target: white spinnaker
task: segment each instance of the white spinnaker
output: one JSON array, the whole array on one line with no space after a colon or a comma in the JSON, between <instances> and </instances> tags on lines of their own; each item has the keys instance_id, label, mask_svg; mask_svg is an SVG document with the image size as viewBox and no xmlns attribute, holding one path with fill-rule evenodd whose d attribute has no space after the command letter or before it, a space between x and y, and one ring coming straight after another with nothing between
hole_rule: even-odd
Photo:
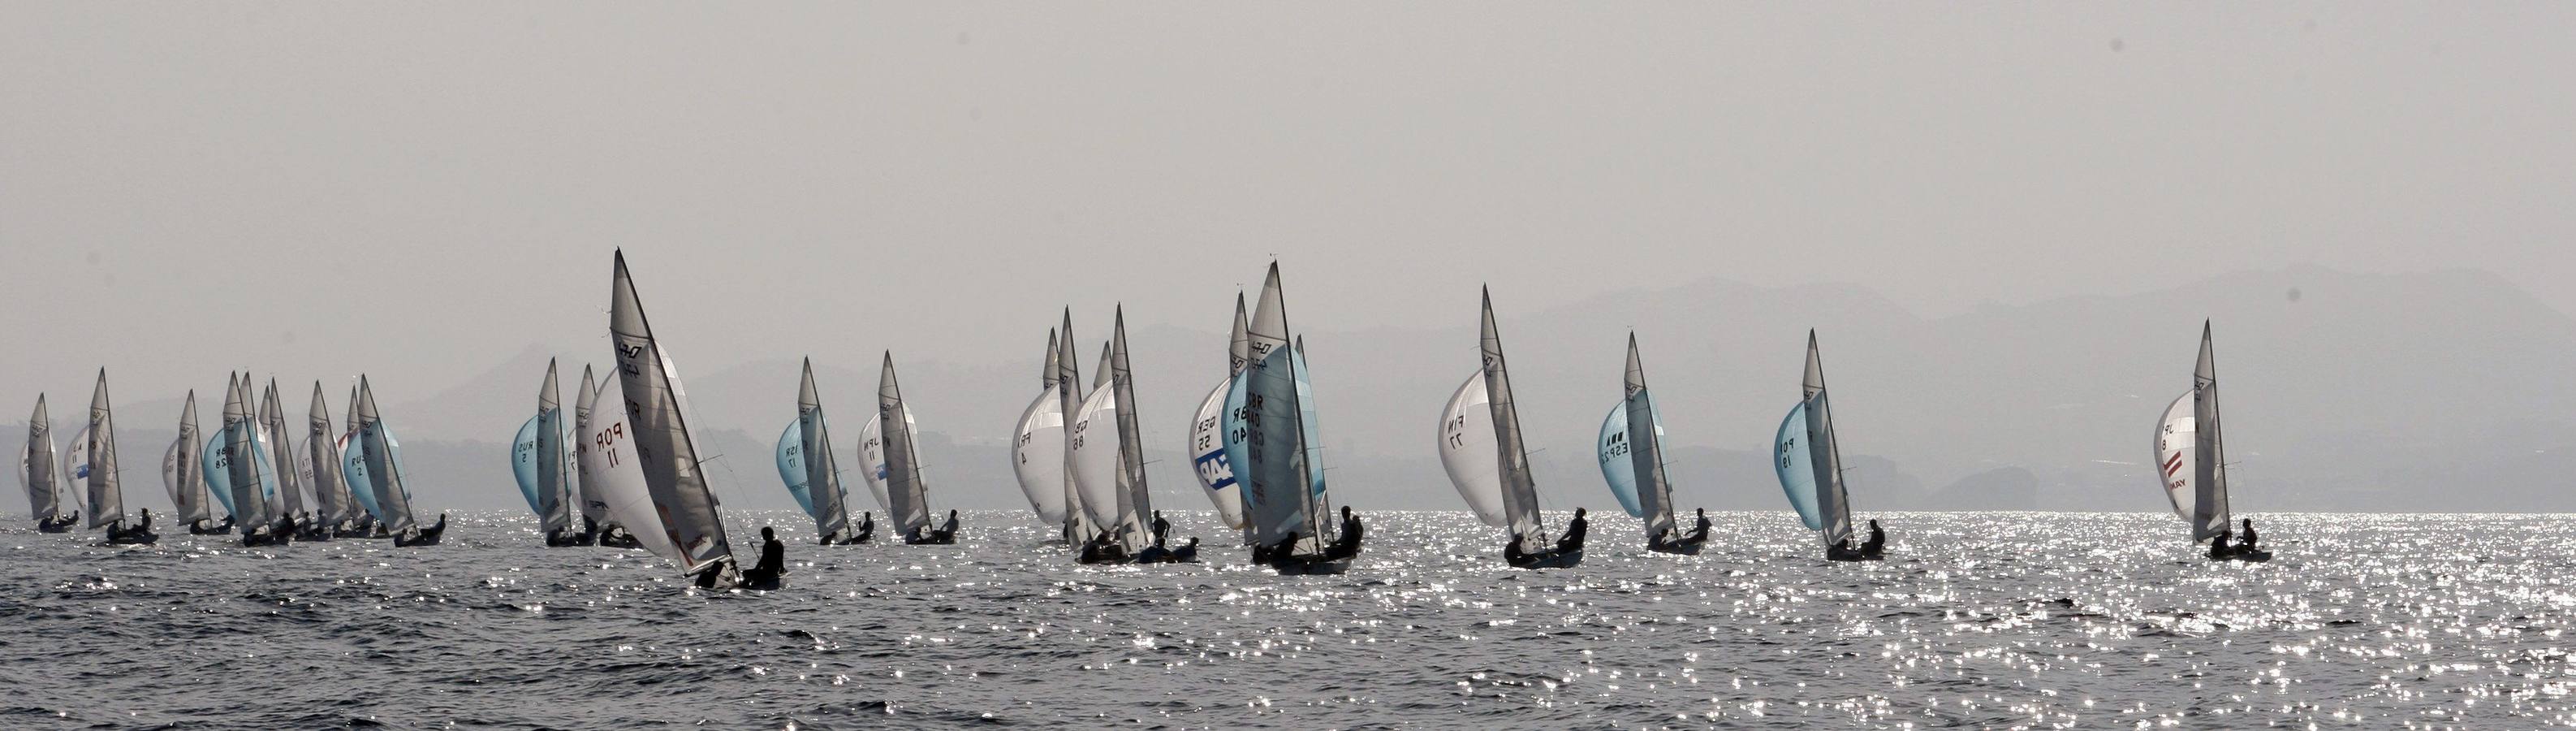
<instances>
[{"instance_id":1,"label":"white spinnaker","mask_svg":"<svg viewBox=\"0 0 2576 731\"><path fill-rule=\"evenodd\" d=\"M860 434L859 454L861 462L861 471L865 481L881 509L891 516L893 511L887 491L887 461L885 455L882 422L881 416L872 416ZM910 413L906 410L907 421L911 421Z\"/></svg>"},{"instance_id":2,"label":"white spinnaker","mask_svg":"<svg viewBox=\"0 0 2576 731\"><path fill-rule=\"evenodd\" d=\"M1066 518L1064 461L1067 441L1063 433L1066 421L1061 411L1059 385L1048 385L1023 413L1017 428L1013 445L1014 472L1035 513L1048 525L1062 525Z\"/></svg>"},{"instance_id":3,"label":"white spinnaker","mask_svg":"<svg viewBox=\"0 0 2576 731\"><path fill-rule=\"evenodd\" d=\"M1224 427L1223 410L1232 379L1228 378L1216 385L1201 404L1193 422L1187 453L1192 457L1198 483L1209 497L1221 520L1230 528L1241 530L1247 525L1240 490L1231 464L1227 460L1223 446Z\"/></svg>"},{"instance_id":4,"label":"white spinnaker","mask_svg":"<svg viewBox=\"0 0 2576 731\"><path fill-rule=\"evenodd\" d=\"M1493 423L1484 373L1480 369L1455 392L1444 410L1438 436L1440 460L1461 496L1482 522L1495 527L1508 527L1510 523L1504 504L1502 480L1499 471L1497 432Z\"/></svg>"},{"instance_id":5,"label":"white spinnaker","mask_svg":"<svg viewBox=\"0 0 2576 731\"><path fill-rule=\"evenodd\" d=\"M685 568L690 561L671 540L671 534L653 505L651 493L637 457L618 379L608 379L599 385L578 458L611 523L625 526L642 547Z\"/></svg>"},{"instance_id":6,"label":"white spinnaker","mask_svg":"<svg viewBox=\"0 0 2576 731\"><path fill-rule=\"evenodd\" d=\"M1119 456L1120 450L1115 423L1116 402L1114 389L1097 388L1083 404L1080 416L1074 422L1070 439L1076 481L1085 515L1095 524L1114 531L1124 528L1125 518L1119 511L1121 489Z\"/></svg>"},{"instance_id":7,"label":"white spinnaker","mask_svg":"<svg viewBox=\"0 0 2576 731\"><path fill-rule=\"evenodd\" d=\"M2194 442L2196 434L2193 393L2187 391L2173 402L2160 420L2155 439L2155 460L2153 464L2166 495L2177 514L2188 523L2195 517L2197 455Z\"/></svg>"}]
</instances>

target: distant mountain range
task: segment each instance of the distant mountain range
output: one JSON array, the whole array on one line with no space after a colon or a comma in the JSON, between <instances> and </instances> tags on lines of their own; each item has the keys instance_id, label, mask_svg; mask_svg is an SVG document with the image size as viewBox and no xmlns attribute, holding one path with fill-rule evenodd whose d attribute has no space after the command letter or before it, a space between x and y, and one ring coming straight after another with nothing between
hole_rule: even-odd
<instances>
[{"instance_id":1,"label":"distant mountain range","mask_svg":"<svg viewBox=\"0 0 2576 731\"><path fill-rule=\"evenodd\" d=\"M1598 426L1618 398L1624 339L1634 328L1666 428L1672 471L1682 503L1737 510L1781 507L1768 456L1772 432L1796 398L1807 329L1817 329L1857 509L2166 510L2147 470L2151 431L2165 404L2188 389L2201 320L2213 319L2239 510L2576 511L2566 483L2576 458L2576 322L2495 276L2470 270L2379 276L2300 268L2228 275L2183 287L2132 295L2077 297L1927 319L1862 288L1834 284L1770 288L1714 279L1668 289L1614 292L1555 308L1515 311L1511 291L1494 292L1521 413L1547 503L1614 510L1591 455ZM1368 508L1458 508L1431 446L1441 404L1477 365L1476 293L1459 292L1455 328L1304 332L1316 384L1330 478L1340 501ZM957 334L1026 339L1026 359L965 365L894 357L926 438L922 447L939 504L979 508L1025 506L1008 469L1008 429L1034 395L1052 309L1035 310L1029 332ZM532 410L548 354L532 348L462 382L407 400L411 384L376 384L425 484L454 483L459 507L519 506L506 466L506 441ZM725 500L755 508L787 507L768 449L793 414L798 358L792 351L700 372L687 342L670 342ZM1204 509L1180 450L1190 413L1224 373L1225 333L1156 325L1129 332L1158 500L1170 507ZM877 363L816 363L823 398L841 433L853 435L873 410ZM160 455L179 402L166 399L119 408L126 455ZM1107 333L1101 313L1076 313L1086 375ZM563 354L567 406L586 358L606 364L608 353ZM54 404L58 430L82 409L69 397ZM1210 302L1208 324L1225 324L1232 302ZM297 414L311 387L282 383ZM1340 294L1299 289L1291 272L1289 301ZM213 420L220 403L200 403L201 418Z\"/></svg>"}]
</instances>

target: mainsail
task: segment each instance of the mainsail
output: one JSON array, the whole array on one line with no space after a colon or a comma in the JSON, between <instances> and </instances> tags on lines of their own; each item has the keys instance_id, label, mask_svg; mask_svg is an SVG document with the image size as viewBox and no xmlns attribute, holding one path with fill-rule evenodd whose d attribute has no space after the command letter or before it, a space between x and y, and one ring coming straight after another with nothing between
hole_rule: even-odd
<instances>
[{"instance_id":1,"label":"mainsail","mask_svg":"<svg viewBox=\"0 0 2576 731\"><path fill-rule=\"evenodd\" d=\"M88 426L83 432L86 458L85 482L89 515L87 526L93 528L121 523L125 517L118 477L118 464L106 374L102 367L94 392Z\"/></svg>"},{"instance_id":2,"label":"mainsail","mask_svg":"<svg viewBox=\"0 0 2576 731\"><path fill-rule=\"evenodd\" d=\"M384 511L381 515L388 533L401 534L417 526L403 474L398 442L388 426L384 424L377 409L369 380L362 374L359 385L360 395L356 413L359 423L358 442L352 448L358 453L375 493L376 504Z\"/></svg>"},{"instance_id":3,"label":"mainsail","mask_svg":"<svg viewBox=\"0 0 2576 731\"><path fill-rule=\"evenodd\" d=\"M1541 509L1529 463L1488 290L1482 296L1480 348L1482 356L1482 367L1496 438L1498 469L1505 513L1510 531L1528 546L1535 548L1543 544Z\"/></svg>"},{"instance_id":4,"label":"mainsail","mask_svg":"<svg viewBox=\"0 0 2576 731\"><path fill-rule=\"evenodd\" d=\"M818 537L827 540L838 540L847 529L849 521L844 503L846 495L839 480L836 459L831 450L828 432L809 358L804 362L799 393L797 418L789 423L778 441L776 452L778 470L791 495L816 523Z\"/></svg>"},{"instance_id":5,"label":"mainsail","mask_svg":"<svg viewBox=\"0 0 2576 731\"><path fill-rule=\"evenodd\" d=\"M620 524L610 516L607 502L600 496L594 475L584 454L593 444L591 422L594 409L599 397L599 385L590 366L585 365L580 391L577 395L574 420L575 436L574 447L578 488L578 504L587 529L602 529Z\"/></svg>"},{"instance_id":6,"label":"mainsail","mask_svg":"<svg viewBox=\"0 0 2576 731\"><path fill-rule=\"evenodd\" d=\"M1151 544L1152 537L1146 528L1151 514L1150 495L1143 470L1140 428L1134 404L1132 373L1127 355L1122 307L1115 317L1109 352L1104 356L1102 372L1108 382L1088 400L1074 428L1073 447L1086 510L1095 521L1110 526L1125 550L1132 554Z\"/></svg>"},{"instance_id":7,"label":"mainsail","mask_svg":"<svg viewBox=\"0 0 2576 731\"><path fill-rule=\"evenodd\" d=\"M879 396L879 421L891 423L881 435L886 462L886 482L890 516L896 535L908 537L929 525L931 511L916 445L913 418L903 400L889 350L884 357Z\"/></svg>"},{"instance_id":8,"label":"mainsail","mask_svg":"<svg viewBox=\"0 0 2576 731\"><path fill-rule=\"evenodd\" d=\"M1057 333L1051 330L1041 378L1042 390L1023 412L1016 426L1012 448L1014 474L1033 510L1044 523L1062 526L1066 520L1065 450L1067 444L1058 377L1060 344Z\"/></svg>"},{"instance_id":9,"label":"mainsail","mask_svg":"<svg viewBox=\"0 0 2576 731\"><path fill-rule=\"evenodd\" d=\"M1088 514L1075 474L1076 467L1071 442L1072 434L1071 423L1078 415L1088 395L1079 376L1078 360L1069 307L1064 312L1057 342L1055 379L1057 402L1055 408L1063 423L1056 435L1060 441L1057 448L1062 457L1058 482L1061 486L1065 508L1063 533L1069 544L1077 545L1093 540L1100 531Z\"/></svg>"},{"instance_id":10,"label":"mainsail","mask_svg":"<svg viewBox=\"0 0 2576 731\"><path fill-rule=\"evenodd\" d=\"M1811 330L1806 370L1802 383L1803 398L1785 418L1775 438L1775 468L1784 492L1806 527L1819 531L1826 546L1838 545L1850 536L1851 523L1830 411L1815 335Z\"/></svg>"},{"instance_id":11,"label":"mainsail","mask_svg":"<svg viewBox=\"0 0 2576 731\"><path fill-rule=\"evenodd\" d=\"M514 442L513 455L514 474L532 510L541 520L541 531L550 537L569 530L571 523L571 490L567 479L571 470L565 445L568 440L557 388L557 362L550 359L546 377L541 386L536 414L524 424Z\"/></svg>"},{"instance_id":12,"label":"mainsail","mask_svg":"<svg viewBox=\"0 0 2576 731\"><path fill-rule=\"evenodd\" d=\"M669 357L657 344L620 251L616 256L612 288L611 331L619 366L619 378L638 459L655 512L663 517L660 527L677 551L684 574L695 574L717 563L733 563L716 498L707 482L684 414L682 385ZM654 526L629 523L629 530L640 533Z\"/></svg>"},{"instance_id":13,"label":"mainsail","mask_svg":"<svg viewBox=\"0 0 2576 731\"><path fill-rule=\"evenodd\" d=\"M1226 453L1225 400L1234 376L1242 370L1249 358L1248 320L1243 296L1239 291L1232 336L1229 341L1229 363L1228 376L1215 385L1203 400L1193 420L1186 454L1192 455L1195 475L1217 511L1219 517L1228 527L1240 530L1246 528L1241 492Z\"/></svg>"},{"instance_id":14,"label":"mainsail","mask_svg":"<svg viewBox=\"0 0 2576 731\"><path fill-rule=\"evenodd\" d=\"M57 520L62 516L58 471L58 450L51 434L44 395L41 395L28 423L27 440L20 463L20 476L29 496L32 516L39 521Z\"/></svg>"},{"instance_id":15,"label":"mainsail","mask_svg":"<svg viewBox=\"0 0 2576 731\"><path fill-rule=\"evenodd\" d=\"M1664 432L1646 385L1634 333L1630 333L1622 402L1604 419L1596 449L1605 480L1628 514L1644 519L1648 536L1663 536L1675 529L1671 496L1659 445Z\"/></svg>"},{"instance_id":16,"label":"mainsail","mask_svg":"<svg viewBox=\"0 0 2576 731\"><path fill-rule=\"evenodd\" d=\"M657 509L644 473L618 379L599 383L590 399L596 403L580 433L584 448L580 451L581 471L593 490L603 525L625 525L639 546L686 569L692 565L692 558L673 543L674 532L664 521L665 513Z\"/></svg>"},{"instance_id":17,"label":"mainsail","mask_svg":"<svg viewBox=\"0 0 2576 731\"><path fill-rule=\"evenodd\" d=\"M284 420L282 407L276 393L276 384L273 378L263 392L258 418L261 438L266 443L267 455L277 471L278 489L278 515L293 518L303 511L301 476L295 466L297 462L288 433L283 429Z\"/></svg>"},{"instance_id":18,"label":"mainsail","mask_svg":"<svg viewBox=\"0 0 2576 731\"><path fill-rule=\"evenodd\" d=\"M391 519L384 507L377 502L377 492L365 464L365 452L358 430L359 391L354 383L347 401L348 406L345 427L334 446L341 455L342 474L352 496L368 514L380 524L390 523Z\"/></svg>"},{"instance_id":19,"label":"mainsail","mask_svg":"<svg viewBox=\"0 0 2576 731\"><path fill-rule=\"evenodd\" d=\"M2231 516L2218 407L2218 391L2210 326L2206 321L2199 356L2195 369L2193 388L2172 402L2159 423L2156 439L2156 465L2165 491L2178 514L2190 525L2195 542L2229 533Z\"/></svg>"},{"instance_id":20,"label":"mainsail","mask_svg":"<svg viewBox=\"0 0 2576 731\"><path fill-rule=\"evenodd\" d=\"M259 437L259 429L252 414L247 393L247 375L236 375L229 381L223 415L223 428L210 441L201 462L210 490L218 494L230 496L227 504L236 525L246 535L277 520L273 500L277 485L274 467Z\"/></svg>"},{"instance_id":21,"label":"mainsail","mask_svg":"<svg viewBox=\"0 0 2576 731\"><path fill-rule=\"evenodd\" d=\"M322 507L322 524L335 526L358 519L360 508L344 475L343 454L321 382L316 381L308 410L308 429L303 459L312 465L311 482L318 501Z\"/></svg>"},{"instance_id":22,"label":"mainsail","mask_svg":"<svg viewBox=\"0 0 2576 731\"><path fill-rule=\"evenodd\" d=\"M178 425L178 435L165 454L163 469L165 484L173 500L177 520L183 524L210 519L210 511L206 503L208 492L200 457L200 435L194 394L192 389L187 396Z\"/></svg>"}]
</instances>

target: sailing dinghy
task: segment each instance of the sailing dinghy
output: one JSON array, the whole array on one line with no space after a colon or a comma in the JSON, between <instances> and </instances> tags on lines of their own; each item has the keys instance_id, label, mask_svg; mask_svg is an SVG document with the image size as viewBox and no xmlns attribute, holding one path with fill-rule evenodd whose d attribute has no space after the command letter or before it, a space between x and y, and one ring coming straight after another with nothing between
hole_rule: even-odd
<instances>
[{"instance_id":1,"label":"sailing dinghy","mask_svg":"<svg viewBox=\"0 0 2576 731\"><path fill-rule=\"evenodd\" d=\"M127 525L121 492L113 421L105 370L101 368L95 389L87 427L75 439L75 458L71 460L74 476L84 484L89 514L88 528L107 527L107 544L112 545L146 545L156 543L158 536L152 532L149 516L146 512L138 525Z\"/></svg>"},{"instance_id":2,"label":"sailing dinghy","mask_svg":"<svg viewBox=\"0 0 2576 731\"><path fill-rule=\"evenodd\" d=\"M1851 544L1852 522L1815 334L1811 329L1801 401L1788 412L1775 438L1775 469L1786 496L1806 527L1820 532L1830 561L1878 560L1883 558L1884 540L1872 520L1872 537L1857 548Z\"/></svg>"},{"instance_id":3,"label":"sailing dinghy","mask_svg":"<svg viewBox=\"0 0 2576 731\"><path fill-rule=\"evenodd\" d=\"M346 478L344 461L345 439L337 433L336 424L329 411L326 395L321 382L317 380L310 400L306 444L301 458L310 462L310 480L322 509L318 520L331 537L370 538L371 527L364 505Z\"/></svg>"},{"instance_id":4,"label":"sailing dinghy","mask_svg":"<svg viewBox=\"0 0 2576 731\"><path fill-rule=\"evenodd\" d=\"M66 533L79 523L78 508L67 514L63 512L59 452L50 431L45 398L41 393L28 423L27 442L22 453L19 475L30 499L32 515L42 533Z\"/></svg>"},{"instance_id":5,"label":"sailing dinghy","mask_svg":"<svg viewBox=\"0 0 2576 731\"><path fill-rule=\"evenodd\" d=\"M1544 531L1542 510L1531 471L1488 290L1483 296L1480 335L1482 366L1454 392L1443 414L1438 436L1443 465L1464 500L1489 525L1507 529L1509 538L1503 553L1510 567L1527 569L1570 568L1580 563L1588 529L1584 512L1580 507L1561 538L1551 542Z\"/></svg>"},{"instance_id":6,"label":"sailing dinghy","mask_svg":"<svg viewBox=\"0 0 2576 731\"><path fill-rule=\"evenodd\" d=\"M840 478L809 357L804 361L798 399L798 416L784 428L776 448L777 469L789 493L815 522L820 545L853 545L867 542L871 536L866 533L854 533L845 506L847 495Z\"/></svg>"},{"instance_id":7,"label":"sailing dinghy","mask_svg":"<svg viewBox=\"0 0 2576 731\"><path fill-rule=\"evenodd\" d=\"M1339 528L1330 528L1328 495L1320 461L1320 442L1301 351L1288 326L1279 266L1272 262L1248 328L1247 364L1231 383L1226 401L1227 457L1241 486L1245 512L1252 536L1253 558L1284 575L1327 575L1344 573L1360 551L1363 538L1357 518L1346 517Z\"/></svg>"},{"instance_id":8,"label":"sailing dinghy","mask_svg":"<svg viewBox=\"0 0 2576 731\"><path fill-rule=\"evenodd\" d=\"M2262 549L2252 535L2250 518L2245 522L2247 536L2234 535L2219 411L2218 389L2210 324L2205 322L2192 388L2170 404L2158 426L2155 443L2159 479L2175 511L2189 526L2194 543L2208 543L2210 560L2268 561L2272 554Z\"/></svg>"},{"instance_id":9,"label":"sailing dinghy","mask_svg":"<svg viewBox=\"0 0 2576 731\"><path fill-rule=\"evenodd\" d=\"M883 426L878 444L884 459L884 477L890 517L897 534L907 545L949 545L955 542L958 520L957 512L952 509L943 525L932 526L926 484L917 448L916 426L901 393L890 351L884 355L879 396L879 421Z\"/></svg>"},{"instance_id":10,"label":"sailing dinghy","mask_svg":"<svg viewBox=\"0 0 2576 731\"><path fill-rule=\"evenodd\" d=\"M1643 519L1649 551L1685 555L1698 555L1706 541L1709 524L1703 512L1691 534L1681 534L1675 521L1671 487L1661 453L1662 424L1647 387L1634 332L1629 337L1622 401L1606 415L1596 446L1601 470L1614 496L1631 516Z\"/></svg>"},{"instance_id":11,"label":"sailing dinghy","mask_svg":"<svg viewBox=\"0 0 2576 731\"><path fill-rule=\"evenodd\" d=\"M165 453L162 469L165 485L172 497L176 515L191 535L227 535L234 523L229 515L221 525L212 522L208 486L201 460L201 437L194 394L192 389L187 396L178 425L179 435Z\"/></svg>"},{"instance_id":12,"label":"sailing dinghy","mask_svg":"<svg viewBox=\"0 0 2576 731\"><path fill-rule=\"evenodd\" d=\"M1107 529L1101 542L1116 548L1115 553L1141 563L1187 562L1196 560L1196 542L1174 550L1157 525L1144 472L1141 436L1124 330L1122 306L1114 319L1113 336L1099 372L1107 380L1086 400L1073 425L1068 443L1087 515Z\"/></svg>"},{"instance_id":13,"label":"sailing dinghy","mask_svg":"<svg viewBox=\"0 0 2576 731\"><path fill-rule=\"evenodd\" d=\"M514 476L533 513L539 518L541 533L547 547L591 546L593 536L572 526L573 501L571 476L576 470L567 446L573 439L563 416L557 387L558 363L551 359L538 396L536 414L523 424L513 442L512 463Z\"/></svg>"},{"instance_id":14,"label":"sailing dinghy","mask_svg":"<svg viewBox=\"0 0 2576 731\"><path fill-rule=\"evenodd\" d=\"M361 375L359 385L360 395L356 413L359 422L358 437L352 448L359 453L375 493L376 502L386 516L385 527L397 547L433 546L440 542L447 524L447 516L442 512L436 524L424 527L417 522L404 474L398 440L381 418L368 377Z\"/></svg>"},{"instance_id":15,"label":"sailing dinghy","mask_svg":"<svg viewBox=\"0 0 2576 731\"><path fill-rule=\"evenodd\" d=\"M1237 532L1243 543L1251 545L1252 537L1245 515L1241 489L1232 464L1228 459L1225 403L1233 378L1242 371L1249 359L1249 328L1244 294L1238 292L1232 334L1229 340L1228 374L1215 385L1203 400L1193 420L1185 453L1192 457L1195 477L1214 506L1220 521Z\"/></svg>"},{"instance_id":16,"label":"sailing dinghy","mask_svg":"<svg viewBox=\"0 0 2576 731\"><path fill-rule=\"evenodd\" d=\"M644 548L672 560L702 588L729 588L745 582L726 537L718 500L707 481L688 422L684 388L668 355L658 346L621 252L616 255L612 283L611 333L618 364L617 389L604 388L600 403L609 423L594 413L593 451L585 456L600 469L601 490L620 520L630 527ZM754 588L776 588L780 577L769 577Z\"/></svg>"},{"instance_id":17,"label":"sailing dinghy","mask_svg":"<svg viewBox=\"0 0 2576 731\"><path fill-rule=\"evenodd\" d=\"M252 399L248 394L248 374L234 373L229 378L220 431L211 438L200 462L212 493L231 496L229 506L245 547L285 545L293 540L292 524L277 511L278 482L272 457L253 413Z\"/></svg>"},{"instance_id":18,"label":"sailing dinghy","mask_svg":"<svg viewBox=\"0 0 2576 731\"><path fill-rule=\"evenodd\" d=\"M331 537L331 531L304 507L304 485L310 482L310 466L306 459L299 457L293 447L292 439L284 427L284 412L277 394L277 384L273 378L263 391L258 424L272 463L276 469L282 506L279 512L292 522L296 541L328 541Z\"/></svg>"}]
</instances>

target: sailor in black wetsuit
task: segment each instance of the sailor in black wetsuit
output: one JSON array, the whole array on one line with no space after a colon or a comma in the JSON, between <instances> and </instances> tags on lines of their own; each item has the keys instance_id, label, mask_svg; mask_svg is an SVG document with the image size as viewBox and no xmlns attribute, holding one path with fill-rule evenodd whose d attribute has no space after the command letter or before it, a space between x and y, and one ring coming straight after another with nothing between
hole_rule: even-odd
<instances>
[{"instance_id":1,"label":"sailor in black wetsuit","mask_svg":"<svg viewBox=\"0 0 2576 731\"><path fill-rule=\"evenodd\" d=\"M1503 551L1508 564L1517 566L1525 561L1529 556L1523 547L1523 538L1516 533Z\"/></svg>"},{"instance_id":2,"label":"sailor in black wetsuit","mask_svg":"<svg viewBox=\"0 0 2576 731\"><path fill-rule=\"evenodd\" d=\"M2212 538L2208 552L2208 558L2215 560L2222 560L2232 557L2235 553L2234 549L2230 547L2228 534L2222 533Z\"/></svg>"},{"instance_id":3,"label":"sailor in black wetsuit","mask_svg":"<svg viewBox=\"0 0 2576 731\"><path fill-rule=\"evenodd\" d=\"M1697 518L1695 529L1684 541L1691 543L1701 542L1705 540L1712 524L1706 515L1704 507L1696 510Z\"/></svg>"},{"instance_id":4,"label":"sailor in black wetsuit","mask_svg":"<svg viewBox=\"0 0 2576 731\"><path fill-rule=\"evenodd\" d=\"M1284 563L1295 558L1294 548L1300 537L1295 531L1289 531L1284 538L1267 549L1264 556L1272 563Z\"/></svg>"},{"instance_id":5,"label":"sailor in black wetsuit","mask_svg":"<svg viewBox=\"0 0 2576 731\"><path fill-rule=\"evenodd\" d=\"M873 536L876 525L873 519L873 511L864 511L863 519L858 528L853 542L863 544L869 542Z\"/></svg>"},{"instance_id":6,"label":"sailor in black wetsuit","mask_svg":"<svg viewBox=\"0 0 2576 731\"><path fill-rule=\"evenodd\" d=\"M1329 554L1332 558L1346 558L1356 556L1360 550L1365 531L1364 526L1349 506L1341 506L1342 522L1340 535Z\"/></svg>"},{"instance_id":7,"label":"sailor in black wetsuit","mask_svg":"<svg viewBox=\"0 0 2576 731\"><path fill-rule=\"evenodd\" d=\"M139 510L139 524L133 528L132 532L138 534L148 532L152 525L153 521L152 515L147 507Z\"/></svg>"},{"instance_id":8,"label":"sailor in black wetsuit","mask_svg":"<svg viewBox=\"0 0 2576 731\"><path fill-rule=\"evenodd\" d=\"M744 573L745 584L748 588L773 590L780 587L785 569L784 562L784 545L775 537L774 528L764 527L762 533L764 541L759 562L753 569Z\"/></svg>"},{"instance_id":9,"label":"sailor in black wetsuit","mask_svg":"<svg viewBox=\"0 0 2576 731\"><path fill-rule=\"evenodd\" d=\"M1870 531L1869 537L1862 545L1860 551L1863 556L1875 557L1883 555L1886 537L1877 520L1873 519L1868 521Z\"/></svg>"},{"instance_id":10,"label":"sailor in black wetsuit","mask_svg":"<svg viewBox=\"0 0 2576 731\"><path fill-rule=\"evenodd\" d=\"M932 531L931 540L938 542L953 542L959 523L959 512L953 508L949 513L945 524L941 527Z\"/></svg>"},{"instance_id":11,"label":"sailor in black wetsuit","mask_svg":"<svg viewBox=\"0 0 2576 731\"><path fill-rule=\"evenodd\" d=\"M1575 515L1569 522L1564 536L1558 541L1557 551L1561 553L1582 549L1588 531L1588 521L1585 516L1587 511L1583 508L1577 508Z\"/></svg>"},{"instance_id":12,"label":"sailor in black wetsuit","mask_svg":"<svg viewBox=\"0 0 2576 731\"><path fill-rule=\"evenodd\" d=\"M2242 537L2238 544L2237 551L2241 553L2253 553L2258 551L2258 536L2252 524L2250 518L2242 519Z\"/></svg>"},{"instance_id":13,"label":"sailor in black wetsuit","mask_svg":"<svg viewBox=\"0 0 2576 731\"><path fill-rule=\"evenodd\" d=\"M1170 525L1159 510L1155 510L1151 524L1153 539L1152 544L1156 547L1165 547Z\"/></svg>"}]
</instances>

